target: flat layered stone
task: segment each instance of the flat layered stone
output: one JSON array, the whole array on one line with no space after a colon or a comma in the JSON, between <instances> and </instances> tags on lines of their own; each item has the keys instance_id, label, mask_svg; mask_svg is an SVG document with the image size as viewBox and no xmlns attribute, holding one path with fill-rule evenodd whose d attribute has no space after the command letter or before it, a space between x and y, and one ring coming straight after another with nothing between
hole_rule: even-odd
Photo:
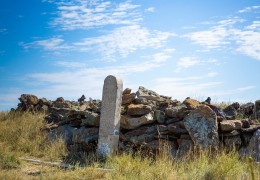
<instances>
[{"instance_id":1,"label":"flat layered stone","mask_svg":"<svg viewBox=\"0 0 260 180\"><path fill-rule=\"evenodd\" d=\"M128 106L127 113L128 115L135 116L140 116L150 113L152 109L150 106L141 104L131 104Z\"/></svg>"},{"instance_id":2,"label":"flat layered stone","mask_svg":"<svg viewBox=\"0 0 260 180\"><path fill-rule=\"evenodd\" d=\"M239 120L226 120L221 122L220 123L220 130L224 132L235 130L239 130L242 129L242 122Z\"/></svg>"},{"instance_id":3,"label":"flat layered stone","mask_svg":"<svg viewBox=\"0 0 260 180\"><path fill-rule=\"evenodd\" d=\"M180 121L175 123L169 124L167 126L169 133L171 133L177 135L184 134L188 134L188 132L185 127L183 121Z\"/></svg>"},{"instance_id":4,"label":"flat layered stone","mask_svg":"<svg viewBox=\"0 0 260 180\"><path fill-rule=\"evenodd\" d=\"M134 129L143 125L150 124L154 122L155 121L153 116L153 112L150 113L140 117L133 117L125 115L122 115L121 118L120 122L120 126L125 129Z\"/></svg>"}]
</instances>

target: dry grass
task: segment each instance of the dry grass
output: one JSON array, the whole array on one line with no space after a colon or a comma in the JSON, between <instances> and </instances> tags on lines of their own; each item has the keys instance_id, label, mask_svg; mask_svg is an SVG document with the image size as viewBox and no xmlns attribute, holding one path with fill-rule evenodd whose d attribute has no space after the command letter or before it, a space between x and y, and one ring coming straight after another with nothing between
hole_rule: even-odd
<instances>
[{"instance_id":1,"label":"dry grass","mask_svg":"<svg viewBox=\"0 0 260 180\"><path fill-rule=\"evenodd\" d=\"M61 160L67 153L63 142L60 140L51 144L45 141L46 133L39 131L39 129L44 123L42 114L33 115L29 113L25 113L21 114L17 113L12 114L0 113L0 179L77 179L156 179L210 179L252 179L253 175L258 180L260 179L260 166L250 161L240 159L236 152L225 153L224 151L216 153L205 152L195 153L191 153L182 159L174 159L166 153L167 151L158 155L156 159L139 154L121 154L109 159L105 162L101 162L93 157L87 160L92 163L87 167L81 168L76 165L76 168L67 170L43 165L38 165L21 161L18 157L30 156L39 159L51 160L56 161ZM101 170L96 168L111 168L114 170Z\"/></svg>"}]
</instances>

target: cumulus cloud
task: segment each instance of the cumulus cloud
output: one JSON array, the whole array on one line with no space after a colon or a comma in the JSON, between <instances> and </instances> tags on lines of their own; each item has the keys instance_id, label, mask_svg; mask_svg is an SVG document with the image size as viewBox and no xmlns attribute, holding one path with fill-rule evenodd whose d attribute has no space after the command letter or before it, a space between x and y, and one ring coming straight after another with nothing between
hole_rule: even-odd
<instances>
[{"instance_id":1,"label":"cumulus cloud","mask_svg":"<svg viewBox=\"0 0 260 180\"><path fill-rule=\"evenodd\" d=\"M227 46L231 49L255 59L260 60L260 31L259 29L260 25L260 21L254 21L249 24L245 25L243 24L244 20L236 17L237 18L233 18L217 22L214 26L210 27L208 30L198 31L186 34L184 37L189 38L194 44L198 44L204 47L208 50L219 49L224 50Z\"/></svg>"},{"instance_id":2,"label":"cumulus cloud","mask_svg":"<svg viewBox=\"0 0 260 180\"><path fill-rule=\"evenodd\" d=\"M151 31L146 28L142 27L138 25L133 25L131 26L126 26L115 29L110 33L106 35L98 36L99 37L86 38L80 42L73 43L75 44L73 45L79 47L76 49L83 51L89 51L94 49L102 53L105 58L113 60L116 54L118 54L123 57L125 57L129 54L137 50L148 48L153 48L157 49L164 46L167 40L171 37L176 35L173 33L157 31Z\"/></svg>"}]
</instances>

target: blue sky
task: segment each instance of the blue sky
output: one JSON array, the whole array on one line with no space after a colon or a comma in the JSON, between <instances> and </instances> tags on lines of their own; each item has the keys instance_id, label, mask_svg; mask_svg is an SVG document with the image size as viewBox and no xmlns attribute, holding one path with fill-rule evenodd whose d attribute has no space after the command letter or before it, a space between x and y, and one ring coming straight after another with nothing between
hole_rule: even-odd
<instances>
[{"instance_id":1,"label":"blue sky","mask_svg":"<svg viewBox=\"0 0 260 180\"><path fill-rule=\"evenodd\" d=\"M88 97L101 98L104 78L111 73L122 77L125 86L136 91L140 85L156 91L161 94L171 96L175 99L182 100L189 96L201 100L209 96L215 101L234 101L245 102L260 99L260 4L260 0L216 0L212 1L198 0L172 0L128 0L124 1L90 0L22 0L1 0L0 5L0 110L6 110L17 105L20 94L25 93L30 93L53 100L61 96L69 100L75 100L84 94Z\"/></svg>"}]
</instances>

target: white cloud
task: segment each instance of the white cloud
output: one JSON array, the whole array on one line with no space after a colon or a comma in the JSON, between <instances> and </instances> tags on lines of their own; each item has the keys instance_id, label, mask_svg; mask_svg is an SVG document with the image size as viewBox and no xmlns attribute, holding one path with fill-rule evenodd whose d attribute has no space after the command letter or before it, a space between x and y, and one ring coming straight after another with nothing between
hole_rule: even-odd
<instances>
[{"instance_id":1,"label":"white cloud","mask_svg":"<svg viewBox=\"0 0 260 180\"><path fill-rule=\"evenodd\" d=\"M55 64L55 65L67 68L83 68L87 65L84 63L70 61L57 61Z\"/></svg>"},{"instance_id":2,"label":"white cloud","mask_svg":"<svg viewBox=\"0 0 260 180\"><path fill-rule=\"evenodd\" d=\"M199 63L200 63L200 59L199 61L196 57L184 57L180 58L180 59L177 64L177 66L183 68L187 68L195 65Z\"/></svg>"},{"instance_id":3,"label":"white cloud","mask_svg":"<svg viewBox=\"0 0 260 180\"><path fill-rule=\"evenodd\" d=\"M235 18L231 18L217 22L215 26L212 27L208 30L193 32L183 36L190 39L194 44L198 44L208 49L205 50L211 50L216 48L223 50L227 49L227 47L231 50L244 54L255 59L260 60L260 21L253 21L251 24L243 25L244 20L236 17Z\"/></svg>"},{"instance_id":4,"label":"white cloud","mask_svg":"<svg viewBox=\"0 0 260 180\"><path fill-rule=\"evenodd\" d=\"M98 0L93 1L87 0L74 0L70 1L61 1L63 2L55 1L50 1L56 4L58 9L57 16L51 23L51 25L59 27L64 30L87 29L109 25L128 25L135 24L142 20L140 9L140 5L135 5L129 0L118 4L114 2Z\"/></svg>"},{"instance_id":5,"label":"white cloud","mask_svg":"<svg viewBox=\"0 0 260 180\"><path fill-rule=\"evenodd\" d=\"M145 12L154 12L155 10L155 8L154 7L150 7L146 9L145 8Z\"/></svg>"},{"instance_id":6,"label":"white cloud","mask_svg":"<svg viewBox=\"0 0 260 180\"><path fill-rule=\"evenodd\" d=\"M183 37L187 37L189 38L196 44L198 44L207 47L208 49L217 48L221 47L221 45L229 44L229 42L224 39L229 36L229 32L225 28L217 26L205 31L199 31L187 34Z\"/></svg>"},{"instance_id":7,"label":"white cloud","mask_svg":"<svg viewBox=\"0 0 260 180\"><path fill-rule=\"evenodd\" d=\"M249 12L255 10L260 9L260 6L250 6L252 7L247 7L243 9L238 11L240 13L244 13Z\"/></svg>"},{"instance_id":8,"label":"white cloud","mask_svg":"<svg viewBox=\"0 0 260 180\"><path fill-rule=\"evenodd\" d=\"M84 51L89 51L94 49L102 53L106 60L113 60L117 53L123 57L126 57L128 54L140 49L151 48L159 48L164 46L164 45L170 37L175 36L175 34L166 32L155 31L151 31L146 28L142 27L138 25L133 25L131 26L126 26L118 28L114 30L109 34L96 37L88 38L84 39L82 42L78 42L74 43L74 46L77 46L79 50Z\"/></svg>"},{"instance_id":9,"label":"white cloud","mask_svg":"<svg viewBox=\"0 0 260 180\"><path fill-rule=\"evenodd\" d=\"M260 60L260 32L252 31L251 30L247 31L243 31L235 29L231 31L235 34L234 38L239 46L236 50L239 52L244 54L255 59Z\"/></svg>"},{"instance_id":10,"label":"white cloud","mask_svg":"<svg viewBox=\"0 0 260 180\"><path fill-rule=\"evenodd\" d=\"M40 47L47 51L56 51L70 49L71 47L63 43L64 41L64 39L57 37L52 37L54 38L45 39L47 40L42 40L34 41L30 43L26 43L22 42L19 44L22 46L26 49L31 48L38 48Z\"/></svg>"},{"instance_id":11,"label":"white cloud","mask_svg":"<svg viewBox=\"0 0 260 180\"><path fill-rule=\"evenodd\" d=\"M250 90L255 88L255 86L247 86L243 87L237 88L238 91L242 92Z\"/></svg>"}]
</instances>

